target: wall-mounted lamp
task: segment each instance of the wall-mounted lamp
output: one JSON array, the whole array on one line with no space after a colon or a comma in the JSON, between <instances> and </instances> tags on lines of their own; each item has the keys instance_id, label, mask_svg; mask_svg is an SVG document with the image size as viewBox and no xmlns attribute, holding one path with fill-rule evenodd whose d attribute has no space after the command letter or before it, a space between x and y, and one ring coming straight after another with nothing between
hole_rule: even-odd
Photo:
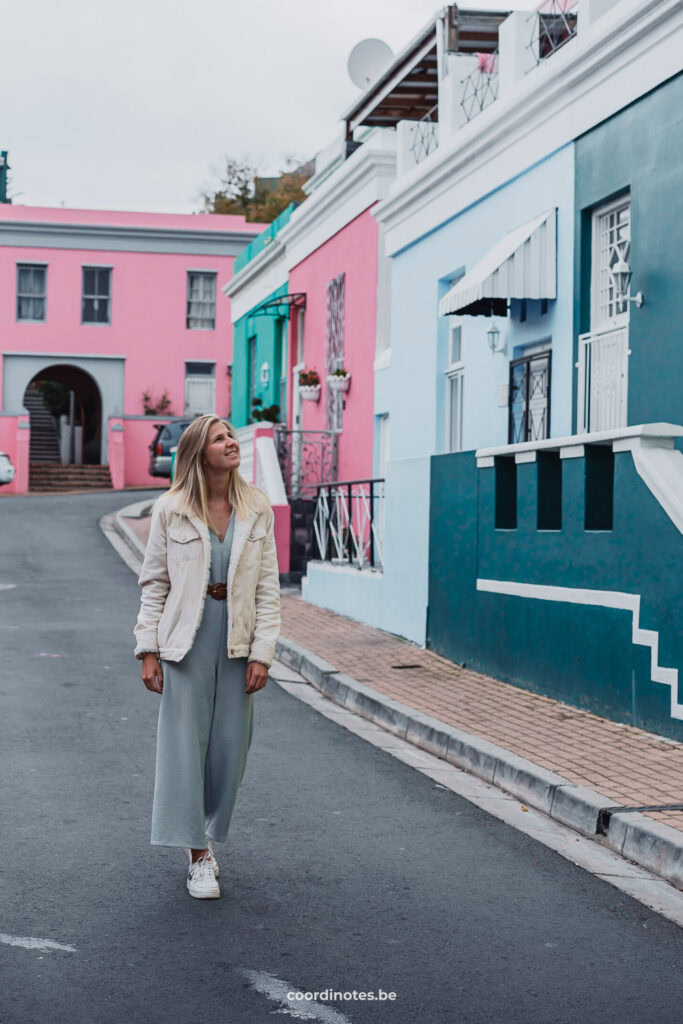
<instances>
[{"instance_id":1,"label":"wall-mounted lamp","mask_svg":"<svg viewBox=\"0 0 683 1024\"><path fill-rule=\"evenodd\" d=\"M629 289L632 273L628 263L622 255L612 269L612 274L616 288L618 301L623 302L634 302L639 309L643 304L644 298L642 291L637 292L635 296L630 295Z\"/></svg>"},{"instance_id":2,"label":"wall-mounted lamp","mask_svg":"<svg viewBox=\"0 0 683 1024\"><path fill-rule=\"evenodd\" d=\"M269 366L268 362L263 362L260 369L260 383L264 386L268 386L269 376Z\"/></svg>"},{"instance_id":3,"label":"wall-mounted lamp","mask_svg":"<svg viewBox=\"0 0 683 1024\"><path fill-rule=\"evenodd\" d=\"M504 340L500 343L500 330L495 321L491 320L491 323L486 333L488 344L492 353L500 352L504 353L506 350L506 344Z\"/></svg>"}]
</instances>

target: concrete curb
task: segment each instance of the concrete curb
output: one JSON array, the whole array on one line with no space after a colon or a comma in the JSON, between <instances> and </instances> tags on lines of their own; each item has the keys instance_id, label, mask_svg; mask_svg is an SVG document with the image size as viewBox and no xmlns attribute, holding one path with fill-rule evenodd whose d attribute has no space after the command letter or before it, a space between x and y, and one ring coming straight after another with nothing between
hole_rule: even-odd
<instances>
[{"instance_id":1,"label":"concrete curb","mask_svg":"<svg viewBox=\"0 0 683 1024\"><path fill-rule=\"evenodd\" d=\"M616 812L611 814L606 835L598 836L598 823L602 811L621 806L596 791L573 783L561 776L474 735L462 731L396 701L357 681L298 644L282 637L277 641L276 656L278 660L298 673L331 700L453 765L467 771L582 834L606 844L617 853L683 889L683 834L637 812Z\"/></svg>"},{"instance_id":2,"label":"concrete curb","mask_svg":"<svg viewBox=\"0 0 683 1024\"><path fill-rule=\"evenodd\" d=\"M622 856L683 889L683 833L636 812L611 813L606 835L598 835L598 823L602 812L621 805L584 786L574 784L563 777L472 734L467 733L400 703L359 682L293 641L280 637L276 647L276 659L296 672L331 700L420 748L494 785L577 832L603 843ZM151 500L147 499L121 509L114 514L113 522L117 532L140 560L144 557L144 547L124 519L139 517Z\"/></svg>"}]
</instances>

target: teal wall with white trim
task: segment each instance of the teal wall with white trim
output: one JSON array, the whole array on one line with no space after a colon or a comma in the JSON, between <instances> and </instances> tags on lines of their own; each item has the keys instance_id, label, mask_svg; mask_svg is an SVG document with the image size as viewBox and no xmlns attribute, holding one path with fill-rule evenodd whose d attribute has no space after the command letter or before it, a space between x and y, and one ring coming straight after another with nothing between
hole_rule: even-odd
<instances>
[{"instance_id":1,"label":"teal wall with white trim","mask_svg":"<svg viewBox=\"0 0 683 1024\"><path fill-rule=\"evenodd\" d=\"M474 452L437 456L432 459L430 523L428 647L467 667L610 718L683 740L683 722L671 716L671 687L650 680L650 647L632 644L632 614L627 611L477 591L477 578L642 595L639 626L659 633L659 665L677 669L683 692L683 634L680 625L683 548L679 531L636 472L631 452L614 453L614 518L612 530L584 530L585 458L562 459L562 529L536 530L537 463L517 464L517 529L501 530L494 527L495 468L477 469Z\"/></svg>"}]
</instances>

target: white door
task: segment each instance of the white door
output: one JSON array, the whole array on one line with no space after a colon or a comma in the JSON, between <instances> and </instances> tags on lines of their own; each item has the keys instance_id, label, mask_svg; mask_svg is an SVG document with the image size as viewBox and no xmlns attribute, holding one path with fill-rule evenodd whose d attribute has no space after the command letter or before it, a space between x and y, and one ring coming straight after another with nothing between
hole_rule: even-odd
<instances>
[{"instance_id":1,"label":"white door","mask_svg":"<svg viewBox=\"0 0 683 1024\"><path fill-rule=\"evenodd\" d=\"M187 376L185 394L185 414L194 416L198 414L211 413L215 412L215 381L213 377L203 376Z\"/></svg>"},{"instance_id":2,"label":"white door","mask_svg":"<svg viewBox=\"0 0 683 1024\"><path fill-rule=\"evenodd\" d=\"M613 273L614 266L621 259L631 264L631 214L630 199L623 197L596 210L592 219L591 313L590 332L579 337L579 430L584 432L610 429L627 425L627 402L629 339L629 303L620 299Z\"/></svg>"},{"instance_id":3,"label":"white door","mask_svg":"<svg viewBox=\"0 0 683 1024\"><path fill-rule=\"evenodd\" d=\"M290 484L292 497L298 497L300 490L303 442L302 437L302 403L299 386L299 373L306 367L303 361L294 366L292 370L292 448L291 480Z\"/></svg>"}]
</instances>

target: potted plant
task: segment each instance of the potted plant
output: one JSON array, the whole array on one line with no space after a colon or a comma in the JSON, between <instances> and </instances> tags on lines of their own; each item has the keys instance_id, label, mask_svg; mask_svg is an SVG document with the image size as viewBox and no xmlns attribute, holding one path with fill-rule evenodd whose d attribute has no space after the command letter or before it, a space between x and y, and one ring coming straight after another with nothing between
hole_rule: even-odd
<instances>
[{"instance_id":1,"label":"potted plant","mask_svg":"<svg viewBox=\"0 0 683 1024\"><path fill-rule=\"evenodd\" d=\"M312 401L318 401L320 397L321 389L320 377L316 370L302 370L299 374L299 392L302 399Z\"/></svg>"},{"instance_id":2,"label":"potted plant","mask_svg":"<svg viewBox=\"0 0 683 1024\"><path fill-rule=\"evenodd\" d=\"M252 421L260 422L262 421L275 423L279 421L280 406L273 404L267 407L263 406L263 402L261 398L255 397L252 401L252 414L251 412Z\"/></svg>"},{"instance_id":3,"label":"potted plant","mask_svg":"<svg viewBox=\"0 0 683 1024\"><path fill-rule=\"evenodd\" d=\"M340 392L344 392L348 391L350 385L351 377L350 373L341 366L327 376L327 383L331 390Z\"/></svg>"}]
</instances>

